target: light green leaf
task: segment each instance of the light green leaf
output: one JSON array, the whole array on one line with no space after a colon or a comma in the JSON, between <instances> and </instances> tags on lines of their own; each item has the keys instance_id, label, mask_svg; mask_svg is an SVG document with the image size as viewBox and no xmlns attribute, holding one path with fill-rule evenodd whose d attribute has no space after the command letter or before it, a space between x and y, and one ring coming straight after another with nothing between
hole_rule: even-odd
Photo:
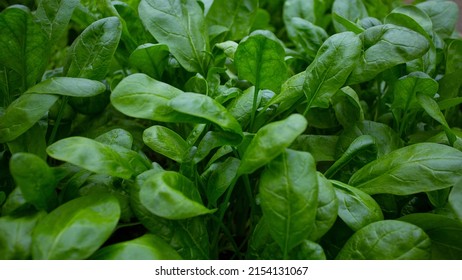
<instances>
[{"instance_id":1,"label":"light green leaf","mask_svg":"<svg viewBox=\"0 0 462 280\"><path fill-rule=\"evenodd\" d=\"M155 44L147 43L136 48L129 57L129 61L131 65L139 69L141 72L146 74L153 78L157 79L161 79L166 66L168 62L169 52L168 46L164 44Z\"/></svg>"},{"instance_id":2,"label":"light green leaf","mask_svg":"<svg viewBox=\"0 0 462 280\"><path fill-rule=\"evenodd\" d=\"M169 158L174 160L179 163L183 162L184 158L188 153L190 147L182 137L172 130L162 126L153 126L143 131L143 140L146 145L156 152Z\"/></svg>"},{"instance_id":3,"label":"light green leaf","mask_svg":"<svg viewBox=\"0 0 462 280\"><path fill-rule=\"evenodd\" d=\"M34 259L53 259L57 260L64 259L85 259L92 255L109 237L114 230L118 222L120 215L120 207L117 199L112 196L99 194L81 197L70 201L57 208L42 219L37 225L32 234L32 255Z\"/></svg>"},{"instance_id":4,"label":"light green leaf","mask_svg":"<svg viewBox=\"0 0 462 280\"><path fill-rule=\"evenodd\" d=\"M67 28L70 20L72 16L74 10L79 3L79 0L40 0L37 5L37 9L35 13L35 17L36 17L43 30L47 33L49 38L51 42L55 42L63 35Z\"/></svg>"},{"instance_id":5,"label":"light green leaf","mask_svg":"<svg viewBox=\"0 0 462 280\"><path fill-rule=\"evenodd\" d=\"M47 79L40 83L28 89L25 93L28 94L53 94L66 96L83 97L88 97L97 95L102 93L106 90L106 86L102 82L82 78L60 77L52 77L54 78Z\"/></svg>"}]
</instances>

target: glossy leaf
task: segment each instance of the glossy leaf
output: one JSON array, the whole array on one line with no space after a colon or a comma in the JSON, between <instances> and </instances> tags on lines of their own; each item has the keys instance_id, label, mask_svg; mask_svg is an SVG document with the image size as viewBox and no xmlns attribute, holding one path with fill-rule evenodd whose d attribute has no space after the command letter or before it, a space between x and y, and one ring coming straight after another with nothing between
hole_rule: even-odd
<instances>
[{"instance_id":1,"label":"glossy leaf","mask_svg":"<svg viewBox=\"0 0 462 280\"><path fill-rule=\"evenodd\" d=\"M291 40L302 53L306 54L309 58L313 59L316 55L317 52L323 43L328 37L328 35L325 30L320 27L315 25L309 21L299 18L295 17L290 19L290 21L286 22L286 27L288 24L288 35Z\"/></svg>"},{"instance_id":2,"label":"glossy leaf","mask_svg":"<svg viewBox=\"0 0 462 280\"><path fill-rule=\"evenodd\" d=\"M66 96L83 97L88 97L97 95L102 93L106 90L106 86L102 82L86 79L81 78L59 77L53 77L42 82L28 89L25 93L34 94L53 94Z\"/></svg>"},{"instance_id":3,"label":"glossy leaf","mask_svg":"<svg viewBox=\"0 0 462 280\"><path fill-rule=\"evenodd\" d=\"M240 125L236 120L223 106L213 99L205 95L193 93L184 93L180 96L178 96L170 100L168 104L171 108L178 112L195 117L204 119L216 124L226 131L242 136L242 129Z\"/></svg>"},{"instance_id":4,"label":"glossy leaf","mask_svg":"<svg viewBox=\"0 0 462 280\"><path fill-rule=\"evenodd\" d=\"M259 0L240 0L236 1L218 0L214 0L207 13L206 19L209 26L209 28L215 25L226 27L227 31L222 34L222 41L229 40L239 40L248 35L253 22L257 14L257 11Z\"/></svg>"},{"instance_id":5,"label":"glossy leaf","mask_svg":"<svg viewBox=\"0 0 462 280\"><path fill-rule=\"evenodd\" d=\"M462 172L459 167L462 163L462 152L446 145L431 143L419 143L396 150L368 164L356 172L350 179L349 184L369 194L386 193L400 195L404 195L447 188L458 182L462 177Z\"/></svg>"},{"instance_id":6,"label":"glossy leaf","mask_svg":"<svg viewBox=\"0 0 462 280\"><path fill-rule=\"evenodd\" d=\"M66 63L64 67L64 73L70 77L78 77L96 80L103 80L106 75L112 59L119 42L122 30L120 20L116 17L107 17L94 22L83 31L75 40L69 49Z\"/></svg>"},{"instance_id":7,"label":"glossy leaf","mask_svg":"<svg viewBox=\"0 0 462 280\"><path fill-rule=\"evenodd\" d=\"M361 42L358 36L351 32L344 32L329 37L320 48L313 62L307 68L305 74L305 79L303 87L303 91L307 99L307 110L315 106L326 108L329 106L329 100L339 89L343 87L345 82L356 65L361 53Z\"/></svg>"},{"instance_id":8,"label":"glossy leaf","mask_svg":"<svg viewBox=\"0 0 462 280\"><path fill-rule=\"evenodd\" d=\"M279 92L282 84L286 78L287 74L286 65L284 59L285 54L283 46L275 36L275 35L268 31L260 31L253 31L249 36L241 40L234 56L235 63L238 73L240 79L247 80L253 84L259 89L269 89L275 92Z\"/></svg>"},{"instance_id":9,"label":"glossy leaf","mask_svg":"<svg viewBox=\"0 0 462 280\"><path fill-rule=\"evenodd\" d=\"M427 52L430 45L426 38L418 33L409 29L390 24L386 24L372 27L364 31L360 36L363 43L363 50L361 58L348 79L347 84L355 84L367 81L372 79L381 72L394 66L403 63L419 58Z\"/></svg>"},{"instance_id":10,"label":"glossy leaf","mask_svg":"<svg viewBox=\"0 0 462 280\"><path fill-rule=\"evenodd\" d=\"M133 144L133 136L127 131L123 129L117 128L119 129L114 129L107 132L95 138L95 140L101 143L106 144L110 146L115 146L115 147L119 146L127 149L131 149Z\"/></svg>"},{"instance_id":11,"label":"glossy leaf","mask_svg":"<svg viewBox=\"0 0 462 280\"><path fill-rule=\"evenodd\" d=\"M182 91L168 84L155 80L144 74L139 73L131 75L122 80L111 93L111 104L118 110L124 114L136 118L140 118L166 122L189 121L198 121L198 119L192 117L178 112L172 109L168 104L170 100L183 94Z\"/></svg>"},{"instance_id":12,"label":"glossy leaf","mask_svg":"<svg viewBox=\"0 0 462 280\"><path fill-rule=\"evenodd\" d=\"M38 2L37 9L35 15L42 28L48 35L50 41L54 42L58 40L64 33L72 16L74 10L79 3L79 0L40 0Z\"/></svg>"},{"instance_id":13,"label":"glossy leaf","mask_svg":"<svg viewBox=\"0 0 462 280\"><path fill-rule=\"evenodd\" d=\"M188 152L190 147L182 137L172 130L162 126L153 126L143 131L143 140L146 145L156 152L176 161L177 162L182 163L184 159Z\"/></svg>"},{"instance_id":14,"label":"glossy leaf","mask_svg":"<svg viewBox=\"0 0 462 280\"><path fill-rule=\"evenodd\" d=\"M210 50L206 28L204 15L197 1L178 0L170 1L156 0L142 0L138 8L139 15L144 25L147 29L156 39L159 43L166 44L171 52L182 66L182 67L191 72L198 72L204 75L206 74L210 58L209 54Z\"/></svg>"},{"instance_id":15,"label":"glossy leaf","mask_svg":"<svg viewBox=\"0 0 462 280\"><path fill-rule=\"evenodd\" d=\"M454 31L457 22L458 14L458 8L457 4L453 1L426 1L428 2L416 4L416 6L421 9L430 16L433 24L433 28L437 34L444 38L451 36Z\"/></svg>"},{"instance_id":16,"label":"glossy leaf","mask_svg":"<svg viewBox=\"0 0 462 280\"><path fill-rule=\"evenodd\" d=\"M427 234L420 228L411 224L399 221L391 220L386 220L373 223L356 232L347 242L337 256L337 259L342 259L369 260L373 259L378 260L398 260L403 259L412 260L430 259L431 255L431 241Z\"/></svg>"},{"instance_id":17,"label":"glossy leaf","mask_svg":"<svg viewBox=\"0 0 462 280\"><path fill-rule=\"evenodd\" d=\"M335 0L332 7L332 12L343 17L344 18L352 22L355 22L359 20L368 16L368 13L364 4L362 0L350 0L352 1ZM342 32L347 31L340 23L336 21L334 16L333 24L337 32Z\"/></svg>"},{"instance_id":18,"label":"glossy leaf","mask_svg":"<svg viewBox=\"0 0 462 280\"><path fill-rule=\"evenodd\" d=\"M322 161L334 161L335 159L336 147L339 137L334 135L299 135L295 140L290 147L291 149L308 152L312 155L317 162Z\"/></svg>"},{"instance_id":19,"label":"glossy leaf","mask_svg":"<svg viewBox=\"0 0 462 280\"><path fill-rule=\"evenodd\" d=\"M350 186L339 181L331 180L331 182L334 186L334 189L338 199L338 215L349 227L355 231L357 231L371 223L383 220L383 215L380 207L374 199L370 196L359 189Z\"/></svg>"},{"instance_id":20,"label":"glossy leaf","mask_svg":"<svg viewBox=\"0 0 462 280\"><path fill-rule=\"evenodd\" d=\"M33 230L36 225L46 214L44 211L31 214L23 215L16 215L2 216L0 219L0 259L5 260L26 260L31 258L31 246L32 240L31 235Z\"/></svg>"},{"instance_id":21,"label":"glossy leaf","mask_svg":"<svg viewBox=\"0 0 462 280\"><path fill-rule=\"evenodd\" d=\"M462 198L462 185L460 180L457 184L455 184L450 193L448 199L449 204L455 213L459 220L460 221L462 221L462 205L460 202Z\"/></svg>"},{"instance_id":22,"label":"glossy leaf","mask_svg":"<svg viewBox=\"0 0 462 280\"><path fill-rule=\"evenodd\" d=\"M109 237L115 228L118 222L120 214L120 207L116 197L105 195L91 195L75 199L64 204L57 208L42 219L37 225L32 234L32 255L34 259L85 259L92 255Z\"/></svg>"},{"instance_id":23,"label":"glossy leaf","mask_svg":"<svg viewBox=\"0 0 462 280\"><path fill-rule=\"evenodd\" d=\"M230 146L237 146L242 142L242 137L233 133L225 132L222 131L218 132L212 131L208 131L201 140L194 154L193 161L195 163L202 161L212 150L219 147Z\"/></svg>"},{"instance_id":24,"label":"glossy leaf","mask_svg":"<svg viewBox=\"0 0 462 280\"><path fill-rule=\"evenodd\" d=\"M307 121L302 115L294 114L283 120L270 123L261 128L260 129L250 143L245 152L241 160L241 164L238 171L239 174L248 174L252 173L269 162L283 152L300 134L304 132L307 126Z\"/></svg>"},{"instance_id":25,"label":"glossy leaf","mask_svg":"<svg viewBox=\"0 0 462 280\"><path fill-rule=\"evenodd\" d=\"M169 51L167 45L163 44L152 44L148 43L138 47L138 48L133 51L129 58L130 64L135 67L139 69L142 73L146 74L153 78L157 79L161 79L166 66L168 61Z\"/></svg>"},{"instance_id":26,"label":"glossy leaf","mask_svg":"<svg viewBox=\"0 0 462 280\"><path fill-rule=\"evenodd\" d=\"M10 171L25 200L35 206L39 210L52 210L57 204L57 195L56 190L57 180L51 168L47 164L47 163L37 156L32 154L24 153L15 153L10 160Z\"/></svg>"},{"instance_id":27,"label":"glossy leaf","mask_svg":"<svg viewBox=\"0 0 462 280\"><path fill-rule=\"evenodd\" d=\"M4 114L0 116L0 143L4 143L15 139L33 126L36 122L42 118L58 99L58 97L53 95L45 95L26 94L22 95L7 107Z\"/></svg>"},{"instance_id":28,"label":"glossy leaf","mask_svg":"<svg viewBox=\"0 0 462 280\"><path fill-rule=\"evenodd\" d=\"M146 234L142 236L132 240L118 243L105 247L99 250L93 255L92 254L91 259L102 260L177 260L181 258L176 251L165 242L165 241L153 234Z\"/></svg>"},{"instance_id":29,"label":"glossy leaf","mask_svg":"<svg viewBox=\"0 0 462 280\"><path fill-rule=\"evenodd\" d=\"M318 191L318 186L315 162L311 155L305 152L300 152L287 149L267 165L260 178L259 190L262 210L269 227L270 234L278 244L285 255L292 249L303 241L311 233L315 220L317 207Z\"/></svg>"},{"instance_id":30,"label":"glossy leaf","mask_svg":"<svg viewBox=\"0 0 462 280\"><path fill-rule=\"evenodd\" d=\"M96 173L110 175L116 177L127 179L144 171L146 167L142 158L135 152L122 147L116 147L101 143L91 139L76 136L63 139L56 142L47 148L47 153L53 158L68 162Z\"/></svg>"},{"instance_id":31,"label":"glossy leaf","mask_svg":"<svg viewBox=\"0 0 462 280\"><path fill-rule=\"evenodd\" d=\"M218 199L224 194L226 190L231 184L236 177L238 169L241 161L233 157L229 157L224 161L219 163L215 163L211 165L207 171L210 172L207 182L206 190L208 202L212 205L216 205Z\"/></svg>"},{"instance_id":32,"label":"glossy leaf","mask_svg":"<svg viewBox=\"0 0 462 280\"><path fill-rule=\"evenodd\" d=\"M0 13L0 50L0 65L11 69L21 76L21 85L22 91L34 85L42 77L48 62L49 49L47 36L40 27L34 20L32 15L26 6L14 6L6 9Z\"/></svg>"},{"instance_id":33,"label":"glossy leaf","mask_svg":"<svg viewBox=\"0 0 462 280\"><path fill-rule=\"evenodd\" d=\"M139 195L141 204L152 213L156 215L164 218L176 220L179 219L185 219L205 214L213 213L215 210L207 209L202 203L199 192L191 181L179 173L171 171L164 171L156 174L148 178L141 187Z\"/></svg>"},{"instance_id":34,"label":"glossy leaf","mask_svg":"<svg viewBox=\"0 0 462 280\"><path fill-rule=\"evenodd\" d=\"M401 217L399 220L413 224L424 230L431 240L432 248L432 259L448 259L459 260L462 256L462 241L460 237L462 233L462 222L440 215L428 213L415 213L417 214L412 214Z\"/></svg>"}]
</instances>

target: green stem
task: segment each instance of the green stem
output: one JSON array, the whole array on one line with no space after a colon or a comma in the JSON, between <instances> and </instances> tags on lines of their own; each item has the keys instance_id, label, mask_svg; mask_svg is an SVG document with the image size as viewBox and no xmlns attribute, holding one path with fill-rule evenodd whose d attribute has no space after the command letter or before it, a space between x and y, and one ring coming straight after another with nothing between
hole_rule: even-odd
<instances>
[{"instance_id":1,"label":"green stem","mask_svg":"<svg viewBox=\"0 0 462 280\"><path fill-rule=\"evenodd\" d=\"M63 97L59 111L53 127L48 143L48 145L50 145L54 143L57 133L58 129L64 113L64 110L68 102L68 96L63 96Z\"/></svg>"},{"instance_id":2,"label":"green stem","mask_svg":"<svg viewBox=\"0 0 462 280\"><path fill-rule=\"evenodd\" d=\"M232 246L235 252L235 254L240 255L240 248L237 244L232 236L231 232L229 230L224 224L222 220L218 219L219 218L213 215L210 215L215 222L222 228L223 232L227 237L231 243Z\"/></svg>"}]
</instances>

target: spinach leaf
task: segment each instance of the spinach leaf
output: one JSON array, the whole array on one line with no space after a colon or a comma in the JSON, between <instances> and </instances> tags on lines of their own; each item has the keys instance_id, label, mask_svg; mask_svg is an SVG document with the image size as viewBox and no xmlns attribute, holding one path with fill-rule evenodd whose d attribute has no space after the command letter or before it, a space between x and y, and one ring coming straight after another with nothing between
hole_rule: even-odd
<instances>
[{"instance_id":1,"label":"spinach leaf","mask_svg":"<svg viewBox=\"0 0 462 280\"><path fill-rule=\"evenodd\" d=\"M181 258L176 251L160 238L153 234L146 234L142 236L132 240L118 243L105 247L95 252L91 257L91 259L102 260L176 260Z\"/></svg>"},{"instance_id":2,"label":"spinach leaf","mask_svg":"<svg viewBox=\"0 0 462 280\"><path fill-rule=\"evenodd\" d=\"M66 96L83 97L88 97L97 95L102 93L106 90L106 86L102 83L97 81L81 78L60 77L54 77L43 81L28 89L25 93L28 94L54 94Z\"/></svg>"},{"instance_id":3,"label":"spinach leaf","mask_svg":"<svg viewBox=\"0 0 462 280\"><path fill-rule=\"evenodd\" d=\"M359 170L351 177L349 184L369 194L387 193L391 194L404 195L447 188L458 182L461 178L461 172L459 167L462 162L462 152L446 145L431 143L419 143L396 150L370 163ZM444 165L444 169L440 168Z\"/></svg>"},{"instance_id":4,"label":"spinach leaf","mask_svg":"<svg viewBox=\"0 0 462 280\"><path fill-rule=\"evenodd\" d=\"M462 256L462 243L460 238L462 231L462 222L440 215L428 213L416 213L401 217L399 220L413 224L424 230L426 234L430 237L432 250L431 251L432 259L460 259Z\"/></svg>"},{"instance_id":5,"label":"spinach leaf","mask_svg":"<svg viewBox=\"0 0 462 280\"><path fill-rule=\"evenodd\" d=\"M318 185L314 159L309 153L294 151L288 149L270 162L269 162L262 174L260 178L259 190L262 210L269 227L269 231L271 235L283 251L284 256L287 256L288 252L303 241L310 233L314 224L316 215L318 194Z\"/></svg>"},{"instance_id":6,"label":"spinach leaf","mask_svg":"<svg viewBox=\"0 0 462 280\"><path fill-rule=\"evenodd\" d=\"M38 2L37 9L35 15L40 25L42 30L46 32L51 42L56 42L66 31L73 12L76 7L80 2L77 0L40 0Z\"/></svg>"},{"instance_id":7,"label":"spinach leaf","mask_svg":"<svg viewBox=\"0 0 462 280\"><path fill-rule=\"evenodd\" d=\"M138 12L141 20L147 29L159 43L165 44L181 65L187 71L200 73L205 76L209 67L210 55L210 49L204 15L199 5L196 1L180 0L171 1L155 0L142 0L139 5Z\"/></svg>"},{"instance_id":8,"label":"spinach leaf","mask_svg":"<svg viewBox=\"0 0 462 280\"><path fill-rule=\"evenodd\" d=\"M260 129L250 143L241 159L241 164L238 170L238 174L248 174L252 173L269 162L283 152L296 138L299 135L306 129L307 123L306 119L302 116L298 114L294 114L285 119L277 122L270 123Z\"/></svg>"},{"instance_id":9,"label":"spinach leaf","mask_svg":"<svg viewBox=\"0 0 462 280\"><path fill-rule=\"evenodd\" d=\"M146 74L155 79L161 79L165 69L168 63L169 51L168 46L164 44L154 44L148 43L140 46L135 49L129 57L129 61L131 65L139 69L142 73Z\"/></svg>"},{"instance_id":10,"label":"spinach leaf","mask_svg":"<svg viewBox=\"0 0 462 280\"><path fill-rule=\"evenodd\" d=\"M190 147L182 137L175 132L165 127L161 126L153 126L143 131L143 140L145 144L156 152L161 154L180 163L183 161L188 152Z\"/></svg>"},{"instance_id":11,"label":"spinach leaf","mask_svg":"<svg viewBox=\"0 0 462 280\"><path fill-rule=\"evenodd\" d=\"M120 207L116 198L112 196L99 194L81 197L70 201L60 206L40 220L32 234L32 257L35 259L84 259L90 256L109 238L116 226L120 215Z\"/></svg>"},{"instance_id":12,"label":"spinach leaf","mask_svg":"<svg viewBox=\"0 0 462 280\"><path fill-rule=\"evenodd\" d=\"M346 243L337 256L337 259L350 259L363 260L367 259L386 260L412 259L417 260L426 259L430 259L431 255L431 241L427 234L420 228L409 223L393 220L387 220L373 223L357 231Z\"/></svg>"}]
</instances>

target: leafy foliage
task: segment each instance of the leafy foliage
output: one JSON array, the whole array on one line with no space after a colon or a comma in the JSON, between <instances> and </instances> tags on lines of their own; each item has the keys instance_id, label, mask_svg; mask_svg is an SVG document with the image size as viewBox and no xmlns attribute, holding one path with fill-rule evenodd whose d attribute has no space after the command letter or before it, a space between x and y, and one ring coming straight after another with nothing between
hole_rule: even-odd
<instances>
[{"instance_id":1,"label":"leafy foliage","mask_svg":"<svg viewBox=\"0 0 462 280\"><path fill-rule=\"evenodd\" d=\"M0 220L0 259L391 259L462 259L461 233L462 229L462 112L462 39L455 29L458 13L453 1L419 1L414 5L405 5L399 0L365 1L287 0L283 1L161 0L114 1L36 0L34 6L12 5L0 11Z\"/></svg>"}]
</instances>

